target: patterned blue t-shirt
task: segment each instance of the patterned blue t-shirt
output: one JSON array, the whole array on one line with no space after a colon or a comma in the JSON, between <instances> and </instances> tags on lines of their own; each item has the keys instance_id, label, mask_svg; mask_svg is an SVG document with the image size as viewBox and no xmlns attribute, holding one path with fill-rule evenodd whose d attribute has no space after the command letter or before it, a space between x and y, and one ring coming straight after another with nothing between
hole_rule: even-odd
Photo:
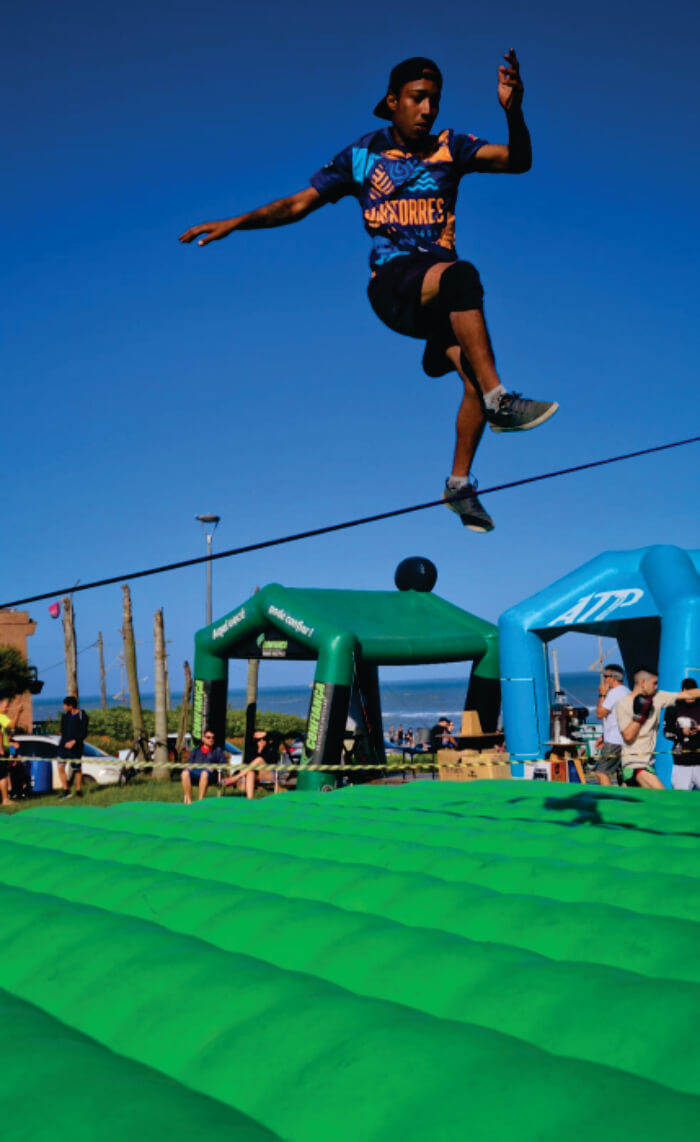
<instances>
[{"instance_id":1,"label":"patterned blue t-shirt","mask_svg":"<svg viewBox=\"0 0 700 1142\"><path fill-rule=\"evenodd\" d=\"M367 134L343 150L309 180L325 202L335 203L348 194L356 197L362 209L365 227L373 241L369 264L373 270L400 255L414 253L432 253L446 261L455 261L455 210L459 180L474 168L474 156L487 140L471 135L456 134L449 128L432 139L432 144L425 153L417 154L407 151L394 140L391 129L387 127Z\"/></svg>"}]
</instances>

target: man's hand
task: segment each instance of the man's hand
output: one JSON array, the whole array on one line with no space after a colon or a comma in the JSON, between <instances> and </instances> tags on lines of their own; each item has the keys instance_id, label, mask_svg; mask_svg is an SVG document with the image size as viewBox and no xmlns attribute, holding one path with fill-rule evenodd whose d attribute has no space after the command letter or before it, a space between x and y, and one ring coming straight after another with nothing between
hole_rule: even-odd
<instances>
[{"instance_id":1,"label":"man's hand","mask_svg":"<svg viewBox=\"0 0 700 1142\"><path fill-rule=\"evenodd\" d=\"M498 98L501 105L507 113L519 109L522 103L524 88L520 74L520 66L513 48L508 50L504 57L506 64L499 67L498 72Z\"/></svg>"},{"instance_id":2,"label":"man's hand","mask_svg":"<svg viewBox=\"0 0 700 1142\"><path fill-rule=\"evenodd\" d=\"M228 236L235 228L235 220L224 220L224 221L204 223L190 228L179 237L179 242L190 244L195 238L199 239L196 245L205 246L211 242L220 240Z\"/></svg>"}]
</instances>

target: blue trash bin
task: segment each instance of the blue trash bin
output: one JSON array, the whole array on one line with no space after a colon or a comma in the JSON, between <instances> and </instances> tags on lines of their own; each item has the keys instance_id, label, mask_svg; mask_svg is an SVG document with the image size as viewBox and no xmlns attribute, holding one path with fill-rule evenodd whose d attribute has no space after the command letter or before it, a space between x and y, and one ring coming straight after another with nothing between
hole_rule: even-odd
<instances>
[{"instance_id":1,"label":"blue trash bin","mask_svg":"<svg viewBox=\"0 0 700 1142\"><path fill-rule=\"evenodd\" d=\"M34 794L39 794L51 792L53 787L52 774L52 763L48 761L36 759L32 759L28 762L30 774L31 784Z\"/></svg>"}]
</instances>

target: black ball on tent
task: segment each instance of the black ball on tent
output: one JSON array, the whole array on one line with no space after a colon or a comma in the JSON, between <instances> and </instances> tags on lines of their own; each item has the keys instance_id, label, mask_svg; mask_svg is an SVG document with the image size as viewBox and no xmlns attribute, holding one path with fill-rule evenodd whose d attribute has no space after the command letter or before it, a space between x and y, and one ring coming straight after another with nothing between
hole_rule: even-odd
<instances>
[{"instance_id":1,"label":"black ball on tent","mask_svg":"<svg viewBox=\"0 0 700 1142\"><path fill-rule=\"evenodd\" d=\"M403 559L396 568L394 579L396 587L401 591L412 590L423 592L430 592L435 586L438 574L436 566L427 558L416 556Z\"/></svg>"}]
</instances>

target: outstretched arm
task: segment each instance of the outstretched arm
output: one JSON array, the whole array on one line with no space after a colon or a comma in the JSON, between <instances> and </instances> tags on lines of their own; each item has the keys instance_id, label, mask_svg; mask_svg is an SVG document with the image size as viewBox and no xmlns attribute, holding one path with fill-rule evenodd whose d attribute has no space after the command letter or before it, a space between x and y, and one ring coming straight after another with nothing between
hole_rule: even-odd
<instances>
[{"instance_id":1,"label":"outstretched arm","mask_svg":"<svg viewBox=\"0 0 700 1142\"><path fill-rule=\"evenodd\" d=\"M522 103L524 88L520 72L520 65L514 50L510 49L505 56L506 64L498 68L498 99L506 114L509 136L507 145L497 144L486 144L477 151L475 157L474 169L481 172L492 173L523 173L529 170L532 164L532 153L530 135L523 116Z\"/></svg>"},{"instance_id":2,"label":"outstretched arm","mask_svg":"<svg viewBox=\"0 0 700 1142\"><path fill-rule=\"evenodd\" d=\"M323 201L318 191L312 187L308 187L294 195L280 199L246 214L222 221L204 223L190 228L178 237L181 243L190 243L198 238L197 245L203 246L226 237L235 230L242 230L277 227L299 221L322 205Z\"/></svg>"}]
</instances>

